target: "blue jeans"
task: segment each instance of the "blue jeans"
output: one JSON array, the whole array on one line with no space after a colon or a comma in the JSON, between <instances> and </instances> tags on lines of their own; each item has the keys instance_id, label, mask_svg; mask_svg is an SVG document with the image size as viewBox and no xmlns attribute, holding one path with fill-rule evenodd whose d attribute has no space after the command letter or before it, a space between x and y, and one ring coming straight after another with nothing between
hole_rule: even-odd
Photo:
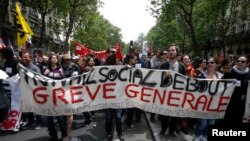
<instances>
[{"instance_id":1,"label":"blue jeans","mask_svg":"<svg viewBox=\"0 0 250 141\"><path fill-rule=\"evenodd\" d=\"M216 121L215 119L199 119L198 118L197 123L195 130L195 136L197 137L201 137L199 136L203 135L203 137L207 137L208 131L208 125L214 125Z\"/></svg>"},{"instance_id":2,"label":"blue jeans","mask_svg":"<svg viewBox=\"0 0 250 141\"><path fill-rule=\"evenodd\" d=\"M56 131L54 122L54 118L56 118L59 124L59 125L61 132L61 137L64 138L62 137L67 137L67 116L47 116L46 118L47 122L47 126L49 133L50 136L56 139L58 139L57 131Z\"/></svg>"},{"instance_id":3,"label":"blue jeans","mask_svg":"<svg viewBox=\"0 0 250 141\"><path fill-rule=\"evenodd\" d=\"M107 134L111 134L112 130L112 126L113 128L112 124L113 122L112 123L113 116L115 116L116 128L116 132L117 130L118 135L121 134L122 134L122 111L124 110L120 109L105 109L106 117L106 121L105 126L106 132Z\"/></svg>"}]
</instances>

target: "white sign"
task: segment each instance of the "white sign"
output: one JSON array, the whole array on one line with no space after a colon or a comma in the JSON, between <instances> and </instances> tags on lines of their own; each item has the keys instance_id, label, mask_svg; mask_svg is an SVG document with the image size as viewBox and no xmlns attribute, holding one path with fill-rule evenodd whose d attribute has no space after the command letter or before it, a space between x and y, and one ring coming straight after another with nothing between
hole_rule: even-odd
<instances>
[{"instance_id":1,"label":"white sign","mask_svg":"<svg viewBox=\"0 0 250 141\"><path fill-rule=\"evenodd\" d=\"M124 66L103 66L101 67L96 67L92 72L82 75L61 80L55 80L49 79L41 75L31 72L26 69L21 67L20 72L21 78L22 110L26 112L33 112L42 115L69 115L82 112L110 108L125 108L136 107L146 111L164 115L183 117L203 118L216 119L223 118L232 93L234 89L235 80L200 80L186 77L171 70L171 74L168 79L163 78L166 71L137 68L129 69Z\"/></svg>"},{"instance_id":2,"label":"white sign","mask_svg":"<svg viewBox=\"0 0 250 141\"><path fill-rule=\"evenodd\" d=\"M7 94L11 96L11 110L10 110L8 118L6 120L0 121L0 130L8 130L19 131L20 123L21 113L21 109L20 104L21 106L20 97L20 90L19 86L20 82L20 77L17 75L14 76L9 78L8 78L5 80L4 81L5 85L8 85L8 87L4 87L9 93Z\"/></svg>"}]
</instances>

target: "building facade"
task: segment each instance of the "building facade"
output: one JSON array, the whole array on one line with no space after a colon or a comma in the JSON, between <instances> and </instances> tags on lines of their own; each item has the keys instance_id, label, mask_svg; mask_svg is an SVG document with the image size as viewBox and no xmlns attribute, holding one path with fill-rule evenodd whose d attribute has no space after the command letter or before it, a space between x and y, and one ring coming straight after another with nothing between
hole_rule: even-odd
<instances>
[{"instance_id":1,"label":"building facade","mask_svg":"<svg viewBox=\"0 0 250 141\"><path fill-rule=\"evenodd\" d=\"M29 47L29 51L33 52L37 51L43 53L51 52L52 51L58 53L62 53L62 51L64 47L64 41L63 36L59 30L57 30L51 26L49 26L49 24L59 20L55 15L56 15L54 11L45 16L45 25L46 25L44 34L43 38L44 38L42 46L39 46L39 42L41 34L42 21L41 14L31 8L20 5L21 7L22 13L32 30L34 34L32 37L32 43ZM15 18L16 14L15 15L16 9L14 1L15 0L8 0L9 4L8 3L7 14L5 17L5 22L3 26L3 32L2 37L4 41L8 44L7 42L10 41L15 48L16 49L18 49L17 44L16 35L17 37L17 31Z\"/></svg>"}]
</instances>

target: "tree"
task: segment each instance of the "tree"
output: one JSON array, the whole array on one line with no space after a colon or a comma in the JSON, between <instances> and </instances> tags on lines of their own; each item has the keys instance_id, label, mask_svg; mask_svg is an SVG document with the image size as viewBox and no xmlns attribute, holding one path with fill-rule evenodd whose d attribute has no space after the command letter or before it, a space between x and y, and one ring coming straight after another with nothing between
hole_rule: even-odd
<instances>
[{"instance_id":1,"label":"tree","mask_svg":"<svg viewBox=\"0 0 250 141\"><path fill-rule=\"evenodd\" d=\"M152 15L170 22L171 21L177 18L183 18L184 20L187 24L189 28L189 36L192 42L192 48L194 52L194 55L198 55L200 52L197 44L197 40L196 35L195 28L193 20L193 11L195 4L196 0L151 0L151 5L154 6L150 8Z\"/></svg>"},{"instance_id":2,"label":"tree","mask_svg":"<svg viewBox=\"0 0 250 141\"><path fill-rule=\"evenodd\" d=\"M167 45L171 43L181 44L182 42L182 34L181 29L180 29L176 20L174 20L166 22L165 19L159 18L155 26L151 28L146 37L146 39L148 42L148 46L155 49L157 48L166 49Z\"/></svg>"},{"instance_id":3,"label":"tree","mask_svg":"<svg viewBox=\"0 0 250 141\"><path fill-rule=\"evenodd\" d=\"M142 48L143 44L143 43L145 40L145 34L144 33L140 33L138 36L136 42L134 43L138 45L135 46Z\"/></svg>"},{"instance_id":4,"label":"tree","mask_svg":"<svg viewBox=\"0 0 250 141\"><path fill-rule=\"evenodd\" d=\"M78 27L78 24L84 21L81 20L84 20L86 15L91 13L91 15L97 11L97 8L98 0L71 0L65 1L57 0L58 6L58 12L60 16L61 19L64 19L62 20L63 26L62 30L63 29L65 33L65 37L64 46L68 47L68 43L71 35L74 31L74 28ZM86 20L88 20L87 18Z\"/></svg>"},{"instance_id":5,"label":"tree","mask_svg":"<svg viewBox=\"0 0 250 141\"><path fill-rule=\"evenodd\" d=\"M121 30L117 27L111 24L111 23L98 13L97 13L89 17L87 21L78 26L78 29L75 33L73 37L75 41L78 41L89 46L91 49L96 50L104 50L110 47L115 45L115 44L123 42L121 40L122 36L120 33Z\"/></svg>"}]
</instances>

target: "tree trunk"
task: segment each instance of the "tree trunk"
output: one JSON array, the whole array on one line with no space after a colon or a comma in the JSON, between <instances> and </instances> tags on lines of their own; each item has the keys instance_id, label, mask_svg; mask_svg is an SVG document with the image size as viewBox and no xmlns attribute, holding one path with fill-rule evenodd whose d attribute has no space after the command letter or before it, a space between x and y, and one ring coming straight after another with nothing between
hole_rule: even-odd
<instances>
[{"instance_id":1,"label":"tree trunk","mask_svg":"<svg viewBox=\"0 0 250 141\"><path fill-rule=\"evenodd\" d=\"M191 24L190 26L189 24L191 37L192 43L192 47L194 54L194 56L200 56L201 54L200 53L200 49L197 45L197 41L194 28Z\"/></svg>"},{"instance_id":2,"label":"tree trunk","mask_svg":"<svg viewBox=\"0 0 250 141\"><path fill-rule=\"evenodd\" d=\"M192 16L190 15L186 15L185 18L185 20L188 24L190 30L190 34L192 42L192 49L194 53L193 55L195 56L199 56L201 55L200 53L200 49L197 44L197 40L196 36L195 31L192 20Z\"/></svg>"},{"instance_id":3,"label":"tree trunk","mask_svg":"<svg viewBox=\"0 0 250 141\"><path fill-rule=\"evenodd\" d=\"M68 45L69 38L72 32L75 18L76 7L73 7L72 10L69 15L69 25L66 35L66 37L64 45L67 50L69 48Z\"/></svg>"}]
</instances>

